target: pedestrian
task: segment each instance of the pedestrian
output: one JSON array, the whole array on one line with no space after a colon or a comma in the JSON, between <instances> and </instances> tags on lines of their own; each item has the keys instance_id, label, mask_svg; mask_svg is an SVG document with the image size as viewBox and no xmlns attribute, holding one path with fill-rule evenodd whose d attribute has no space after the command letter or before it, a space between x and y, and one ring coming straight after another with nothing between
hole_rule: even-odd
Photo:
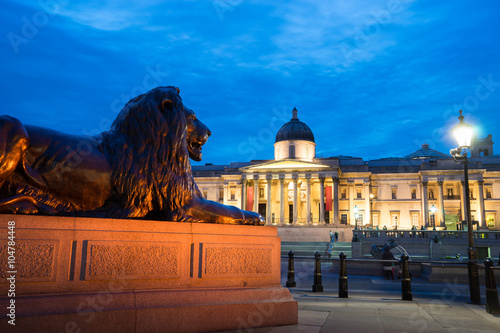
<instances>
[{"instance_id":1,"label":"pedestrian","mask_svg":"<svg viewBox=\"0 0 500 333\"><path fill-rule=\"evenodd\" d=\"M338 242L338 240L339 234L336 230L334 236L335 237L335 241Z\"/></svg>"},{"instance_id":2,"label":"pedestrian","mask_svg":"<svg viewBox=\"0 0 500 333\"><path fill-rule=\"evenodd\" d=\"M333 234L331 230L330 231L330 243L332 240L334 235Z\"/></svg>"},{"instance_id":3,"label":"pedestrian","mask_svg":"<svg viewBox=\"0 0 500 333\"><path fill-rule=\"evenodd\" d=\"M384 262L383 264L383 268L385 279L388 280L390 279L394 280L394 276L393 271L394 263L392 262ZM390 251L389 247L385 247L382 256L382 260L395 260L395 258L391 251Z\"/></svg>"}]
</instances>

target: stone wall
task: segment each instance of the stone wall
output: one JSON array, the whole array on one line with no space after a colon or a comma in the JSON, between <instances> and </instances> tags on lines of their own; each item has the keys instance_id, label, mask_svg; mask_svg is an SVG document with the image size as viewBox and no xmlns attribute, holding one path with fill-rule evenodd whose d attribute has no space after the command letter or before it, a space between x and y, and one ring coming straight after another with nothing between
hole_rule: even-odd
<instances>
[{"instance_id":1,"label":"stone wall","mask_svg":"<svg viewBox=\"0 0 500 333\"><path fill-rule=\"evenodd\" d=\"M191 332L242 328L297 323L297 305L288 290L280 286L280 240L275 227L242 226L201 223L182 223L151 221L8 215L0 215L0 304L7 306L10 299L6 297L10 286L6 279L15 270L15 296L18 324L34 331L40 331L40 327L47 327L47 320L51 320L49 331L65 331L66 324L75 325L85 331L103 330L116 331L115 325L128 325L123 331L179 331ZM9 221L15 221L15 265L9 268L8 225ZM152 313L151 320L143 320L140 314ZM248 315L257 316L263 320L255 321L248 320ZM1 321L0 331L5 331L6 321Z\"/></svg>"}]
</instances>

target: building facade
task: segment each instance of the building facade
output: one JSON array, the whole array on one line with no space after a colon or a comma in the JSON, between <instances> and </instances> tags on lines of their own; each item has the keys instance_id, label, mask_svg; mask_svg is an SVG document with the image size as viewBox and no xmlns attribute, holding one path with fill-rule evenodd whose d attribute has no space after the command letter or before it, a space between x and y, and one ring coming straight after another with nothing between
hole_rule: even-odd
<instances>
[{"instance_id":1,"label":"building facade","mask_svg":"<svg viewBox=\"0 0 500 333\"><path fill-rule=\"evenodd\" d=\"M291 120L282 126L276 136L274 147L275 160L260 160L222 165L193 166L193 174L200 190L207 199L249 210L258 212L266 219L266 223L281 226L297 225L302 226L324 225L400 229L421 228L421 227L452 230L463 229L466 214L463 165L455 163L451 156L438 152L427 145L403 158L387 158L365 161L361 158L346 156L338 156L327 158L315 158L316 146L313 133L307 125L299 120L294 107ZM500 230L500 155L494 155L492 135L482 139L475 139L471 151L469 174L471 213L475 228Z\"/></svg>"}]
</instances>

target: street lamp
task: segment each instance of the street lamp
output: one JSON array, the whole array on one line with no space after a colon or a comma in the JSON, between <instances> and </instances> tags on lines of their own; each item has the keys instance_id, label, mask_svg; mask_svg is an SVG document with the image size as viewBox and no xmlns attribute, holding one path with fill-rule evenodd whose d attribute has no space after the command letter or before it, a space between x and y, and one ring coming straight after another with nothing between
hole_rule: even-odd
<instances>
[{"instance_id":1,"label":"street lamp","mask_svg":"<svg viewBox=\"0 0 500 333\"><path fill-rule=\"evenodd\" d=\"M437 212L437 208L436 208L433 203L430 209L430 210L432 214L432 226L434 227L433 229L435 230L435 213Z\"/></svg>"},{"instance_id":2,"label":"street lamp","mask_svg":"<svg viewBox=\"0 0 500 333\"><path fill-rule=\"evenodd\" d=\"M358 212L358 208L356 204L353 209L355 218L355 230L359 229L357 228Z\"/></svg>"},{"instance_id":3,"label":"street lamp","mask_svg":"<svg viewBox=\"0 0 500 333\"><path fill-rule=\"evenodd\" d=\"M472 127L463 121L464 117L462 114L462 110L460 110L459 123L452 130L459 146L455 149L449 151L456 163L463 163L464 167L465 206L466 213L465 217L467 225L468 237L468 270L470 298L470 302L474 304L481 304L479 284L478 269L476 262L477 258L477 251L474 246L473 230L471 216L470 200L468 174L468 159L467 155L470 148L472 135Z\"/></svg>"}]
</instances>

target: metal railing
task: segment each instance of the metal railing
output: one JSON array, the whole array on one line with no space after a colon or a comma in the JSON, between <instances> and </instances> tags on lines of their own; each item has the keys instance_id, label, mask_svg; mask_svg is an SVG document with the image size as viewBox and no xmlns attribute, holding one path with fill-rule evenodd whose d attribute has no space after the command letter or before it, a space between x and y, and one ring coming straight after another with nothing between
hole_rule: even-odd
<instances>
[{"instance_id":1,"label":"metal railing","mask_svg":"<svg viewBox=\"0 0 500 333\"><path fill-rule=\"evenodd\" d=\"M339 259L329 258L321 258L321 254L317 251L314 255L314 258L308 257L295 257L294 252L290 251L287 256L282 256L282 258L288 258L288 274L286 283L286 287L292 288L296 286L294 267L294 259L314 259L314 282L312 288L312 292L323 292L321 269L321 261L329 261L327 262L339 261L339 277L338 298L348 298L348 293L347 260L346 256L343 252L339 254ZM486 297L487 301L486 307L486 311L491 314L500 314L500 309L495 277L495 270L500 269L500 261L498 266L494 266L494 262L489 257L481 264L475 264L480 268L485 268ZM391 264L396 263L400 266L401 280L401 294L402 300L413 301L413 296L411 290L411 275L409 269L409 257L404 253L399 260L369 260L372 262ZM366 261L366 259L349 259L349 261Z\"/></svg>"}]
</instances>

